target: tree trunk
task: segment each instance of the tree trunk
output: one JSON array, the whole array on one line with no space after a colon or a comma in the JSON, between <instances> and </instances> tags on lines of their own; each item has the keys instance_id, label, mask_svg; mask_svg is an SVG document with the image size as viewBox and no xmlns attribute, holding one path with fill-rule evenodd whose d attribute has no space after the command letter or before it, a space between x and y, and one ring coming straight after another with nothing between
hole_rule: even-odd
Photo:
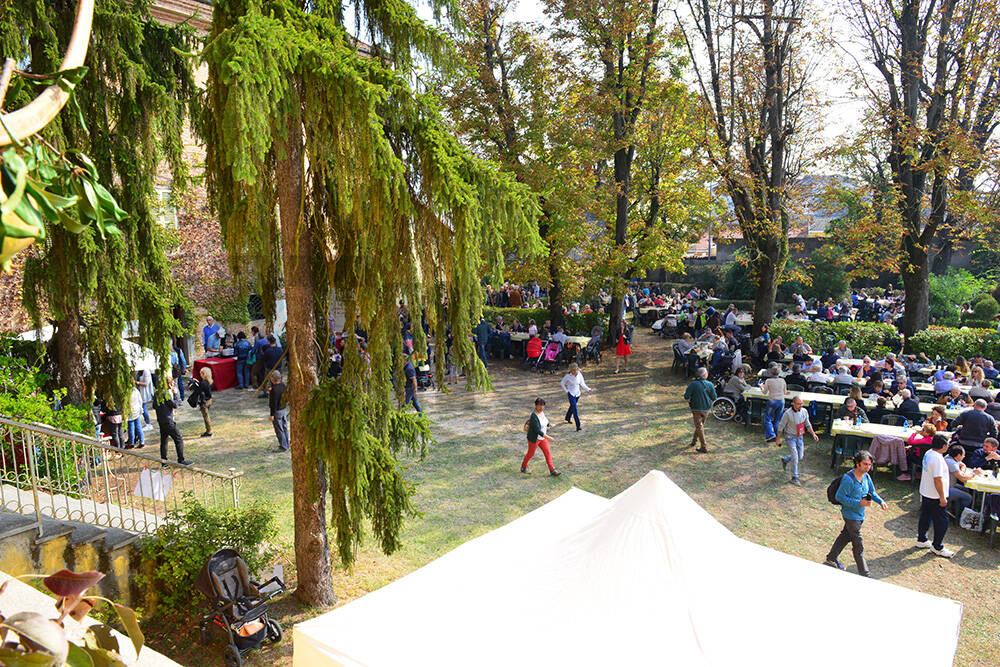
<instances>
[{"instance_id":1,"label":"tree trunk","mask_svg":"<svg viewBox=\"0 0 1000 667\"><path fill-rule=\"evenodd\" d=\"M607 340L614 344L619 330L620 324L623 318L622 315L624 301L623 297L613 294L609 308L610 312L609 317L609 328L607 334Z\"/></svg>"},{"instance_id":2,"label":"tree trunk","mask_svg":"<svg viewBox=\"0 0 1000 667\"><path fill-rule=\"evenodd\" d=\"M774 316L777 287L777 259L768 257L757 263L756 271L758 275L758 284L756 292L753 319L753 337L760 335L762 326L771 322Z\"/></svg>"},{"instance_id":3,"label":"tree trunk","mask_svg":"<svg viewBox=\"0 0 1000 667\"><path fill-rule=\"evenodd\" d=\"M914 335L928 326L929 322L929 264L926 252L917 247L911 247L906 249L908 257L901 270L905 294L903 325L903 333L905 337L905 351L910 352L910 341Z\"/></svg>"},{"instance_id":4,"label":"tree trunk","mask_svg":"<svg viewBox=\"0 0 1000 667\"><path fill-rule=\"evenodd\" d=\"M946 274L951 264L954 252L954 247L951 238L942 238L941 243L932 265L931 271L936 275L942 276ZM942 236L948 232L943 232Z\"/></svg>"},{"instance_id":5,"label":"tree trunk","mask_svg":"<svg viewBox=\"0 0 1000 667\"><path fill-rule=\"evenodd\" d=\"M630 174L632 161L629 149L624 147L617 150L614 156L614 179L617 192L616 197L615 236L615 249L618 253L624 251L628 221L628 198L630 190ZM610 306L608 337L613 343L620 327L624 302L624 292L619 293L619 289L614 289ZM613 124L616 140L620 137L624 138L623 121L616 114ZM623 276L626 281L630 273L627 268Z\"/></svg>"},{"instance_id":6,"label":"tree trunk","mask_svg":"<svg viewBox=\"0 0 1000 667\"><path fill-rule=\"evenodd\" d=\"M67 400L74 405L80 405L85 401L83 385L84 376L79 334L79 321L75 308L55 323L53 339L60 385L67 389Z\"/></svg>"},{"instance_id":7,"label":"tree trunk","mask_svg":"<svg viewBox=\"0 0 1000 667\"><path fill-rule=\"evenodd\" d=\"M549 263L550 284L548 292L549 296L549 318L551 322L553 330L557 326L561 326L565 328L565 318L563 310L563 303L561 283L556 265L552 262Z\"/></svg>"},{"instance_id":8,"label":"tree trunk","mask_svg":"<svg viewBox=\"0 0 1000 667\"><path fill-rule=\"evenodd\" d=\"M310 262L312 256L311 235L305 227L301 205L303 190L303 151L301 121L297 114L288 118L288 132L284 145L278 146L277 185L287 318L286 329L288 371L288 405L290 409L290 436L294 502L294 537L297 578L296 597L304 604L317 607L331 606L337 601L332 586L332 572L325 509L327 482L324 464L306 446L306 426L303 416L309 392L318 384L319 362L315 348L316 325L313 307L315 290Z\"/></svg>"},{"instance_id":9,"label":"tree trunk","mask_svg":"<svg viewBox=\"0 0 1000 667\"><path fill-rule=\"evenodd\" d=\"M84 368L82 350L80 344L80 324L76 299L69 297L62 297L59 304L53 304L53 310L61 316L55 323L53 335L53 348L55 353L60 385L67 389L67 400L74 405L81 405L84 401ZM66 285L71 286L77 284L67 272L74 270L67 258L66 244L71 242L66 231L61 229L53 229L51 251L53 260L50 265L57 267Z\"/></svg>"}]
</instances>

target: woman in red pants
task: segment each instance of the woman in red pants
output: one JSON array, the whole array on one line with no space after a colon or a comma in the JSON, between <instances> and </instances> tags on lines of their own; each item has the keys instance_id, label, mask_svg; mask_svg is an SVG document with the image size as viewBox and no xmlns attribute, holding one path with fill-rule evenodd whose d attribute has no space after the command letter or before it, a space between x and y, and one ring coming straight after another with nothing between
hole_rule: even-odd
<instances>
[{"instance_id":1,"label":"woman in red pants","mask_svg":"<svg viewBox=\"0 0 1000 667\"><path fill-rule=\"evenodd\" d=\"M528 449L521 466L521 473L530 474L527 467L529 462L535 453L536 449L541 449L551 476L558 476L562 474L554 468L548 441L554 439L546 433L549 421L544 413L545 400L537 397L534 403L534 411L529 418L527 425L527 431Z\"/></svg>"}]
</instances>

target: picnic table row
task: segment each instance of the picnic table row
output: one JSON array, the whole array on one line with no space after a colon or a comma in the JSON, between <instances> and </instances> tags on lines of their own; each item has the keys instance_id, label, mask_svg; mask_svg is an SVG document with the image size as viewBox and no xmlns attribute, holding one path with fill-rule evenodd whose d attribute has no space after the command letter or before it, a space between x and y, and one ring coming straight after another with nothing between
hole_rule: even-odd
<instances>
[{"instance_id":1,"label":"picnic table row","mask_svg":"<svg viewBox=\"0 0 1000 667\"><path fill-rule=\"evenodd\" d=\"M916 396L931 399L936 399L939 393L935 391L935 383L925 382L913 382L911 381L918 395ZM860 386L864 386L867 382L868 378L854 378L854 383ZM966 395L972 387L968 385L958 385ZM996 389L988 389L987 391L991 398L995 398L998 392ZM785 378L792 373L789 371L781 371L778 376ZM825 386L832 387L835 385L834 381L825 382ZM759 376L763 379L766 369L761 369ZM885 381L886 385L891 384L891 381ZM812 384L820 384L818 383L809 383Z\"/></svg>"}]
</instances>

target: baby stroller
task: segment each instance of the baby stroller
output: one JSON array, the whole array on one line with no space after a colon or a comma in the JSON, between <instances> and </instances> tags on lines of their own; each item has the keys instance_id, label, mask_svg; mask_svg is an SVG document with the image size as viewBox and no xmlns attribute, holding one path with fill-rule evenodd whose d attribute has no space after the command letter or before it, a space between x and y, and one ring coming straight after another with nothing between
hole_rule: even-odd
<instances>
[{"instance_id":1,"label":"baby stroller","mask_svg":"<svg viewBox=\"0 0 1000 667\"><path fill-rule=\"evenodd\" d=\"M541 366L544 357L545 347L540 338L536 337L532 337L527 343L525 347L526 354L525 363L526 369L532 369L539 370Z\"/></svg>"},{"instance_id":2,"label":"baby stroller","mask_svg":"<svg viewBox=\"0 0 1000 667\"><path fill-rule=\"evenodd\" d=\"M432 372L428 360L420 360L416 368L416 377L418 388L421 390L425 390L432 385Z\"/></svg>"},{"instance_id":3,"label":"baby stroller","mask_svg":"<svg viewBox=\"0 0 1000 667\"><path fill-rule=\"evenodd\" d=\"M589 360L593 360L596 364L601 362L601 344L603 336L603 329L600 327L593 327L590 340L584 349L581 356L581 361L585 363Z\"/></svg>"},{"instance_id":4,"label":"baby stroller","mask_svg":"<svg viewBox=\"0 0 1000 667\"><path fill-rule=\"evenodd\" d=\"M545 347L542 356L541 361L537 368L540 372L547 369L551 374L559 365L562 346L557 342L549 342Z\"/></svg>"},{"instance_id":5,"label":"baby stroller","mask_svg":"<svg viewBox=\"0 0 1000 667\"><path fill-rule=\"evenodd\" d=\"M214 553L209 559L198 576L196 586L209 600L212 610L200 620L201 643L205 645L210 643L209 628L214 625L226 633L228 643L223 652L224 663L229 667L241 667L243 655L261 645L265 639L276 643L282 639L282 628L277 622L269 618L267 601L285 590L283 582L276 576L261 584L251 581L248 574L246 563L234 549L224 548ZM261 592L266 587L273 587L268 592Z\"/></svg>"}]
</instances>

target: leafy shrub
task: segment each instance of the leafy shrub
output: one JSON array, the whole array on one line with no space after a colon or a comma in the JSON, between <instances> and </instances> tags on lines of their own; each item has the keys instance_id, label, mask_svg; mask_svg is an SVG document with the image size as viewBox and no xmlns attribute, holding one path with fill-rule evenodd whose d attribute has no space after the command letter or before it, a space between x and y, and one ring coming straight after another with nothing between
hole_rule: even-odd
<instances>
[{"instance_id":1,"label":"leafy shrub","mask_svg":"<svg viewBox=\"0 0 1000 667\"><path fill-rule=\"evenodd\" d=\"M965 329L931 326L913 336L910 342L912 352L925 354L932 359L938 356L949 359L959 355L969 358L977 354L993 359L1000 359L1000 334L991 329L973 328Z\"/></svg>"},{"instance_id":2,"label":"leafy shrub","mask_svg":"<svg viewBox=\"0 0 1000 667\"><path fill-rule=\"evenodd\" d=\"M23 341L5 333L0 338L0 414L25 422L34 421L50 425L60 429L80 433L93 433L93 423L89 408L84 406L62 405L67 392L63 387L48 393L43 389L50 378L42 369L43 359L37 355L35 343Z\"/></svg>"},{"instance_id":3,"label":"leafy shrub","mask_svg":"<svg viewBox=\"0 0 1000 667\"><path fill-rule=\"evenodd\" d=\"M483 307L483 315L490 324L495 324L497 316L502 316L506 324L512 324L516 321L526 328L529 324L529 320L533 319L540 330L545 321L550 319L549 311L544 309L504 308ZM572 335L588 335L594 326L601 326L607 330L608 314L600 312L581 314L572 314L566 315L566 331Z\"/></svg>"},{"instance_id":4,"label":"leafy shrub","mask_svg":"<svg viewBox=\"0 0 1000 667\"><path fill-rule=\"evenodd\" d=\"M570 314L566 316L566 331L571 335L584 335L589 336L592 329L596 326L600 326L607 332L609 318L608 314L601 312L593 312L595 313L577 314Z\"/></svg>"},{"instance_id":5,"label":"leafy shrub","mask_svg":"<svg viewBox=\"0 0 1000 667\"><path fill-rule=\"evenodd\" d=\"M951 268L945 275L929 275L929 310L931 321L940 326L958 326L960 322L960 308L963 303L976 301L981 295L988 293L993 286L990 280L975 277L965 269L955 269Z\"/></svg>"},{"instance_id":6,"label":"leafy shrub","mask_svg":"<svg viewBox=\"0 0 1000 667\"><path fill-rule=\"evenodd\" d=\"M687 281L688 290L692 285L705 290L713 289L718 290L722 282L728 265L704 265L702 266L693 266L688 269L685 277Z\"/></svg>"},{"instance_id":7,"label":"leafy shrub","mask_svg":"<svg viewBox=\"0 0 1000 667\"><path fill-rule=\"evenodd\" d=\"M770 324L771 336L780 336L787 342L801 335L806 342L816 350L821 349L825 343L835 343L840 340L845 340L856 356L868 355L874 357L882 357L888 352L897 350L900 336L892 325L866 322L823 322L788 320L776 320Z\"/></svg>"},{"instance_id":8,"label":"leafy shrub","mask_svg":"<svg viewBox=\"0 0 1000 667\"><path fill-rule=\"evenodd\" d=\"M248 324L250 320L250 314L248 306L248 297L241 295L236 295L235 297L229 298L221 297L209 304L206 308L208 315L214 318L217 322L227 324Z\"/></svg>"},{"instance_id":9,"label":"leafy shrub","mask_svg":"<svg viewBox=\"0 0 1000 667\"><path fill-rule=\"evenodd\" d=\"M994 297L990 295L985 295L974 304L972 316L963 322L963 325L972 328L983 328L990 329L994 327L996 323L997 315L1000 311L1000 305Z\"/></svg>"},{"instance_id":10,"label":"leafy shrub","mask_svg":"<svg viewBox=\"0 0 1000 667\"><path fill-rule=\"evenodd\" d=\"M89 407L63 404L67 390L61 387L48 394L45 389L49 376L41 370L42 358L38 356L35 343L29 343L4 334L0 339L0 414L22 422L38 422L64 430L94 436L93 423ZM75 486L82 476L76 464L82 454L83 445L62 446L35 449L35 460L39 470ZM3 459L26 473L28 464L28 452L18 438L5 439L0 446Z\"/></svg>"},{"instance_id":11,"label":"leafy shrub","mask_svg":"<svg viewBox=\"0 0 1000 667\"><path fill-rule=\"evenodd\" d=\"M755 298L756 286L754 282L750 280L746 266L739 262L731 262L726 267L722 282L721 292L729 298L740 300L752 300Z\"/></svg>"},{"instance_id":12,"label":"leafy shrub","mask_svg":"<svg viewBox=\"0 0 1000 667\"><path fill-rule=\"evenodd\" d=\"M540 328L545 321L549 319L549 311L545 309L508 308L483 307L483 316L491 325L496 323L497 316L502 316L505 323L512 325L515 321L526 327L528 326L529 320L534 319L536 323Z\"/></svg>"},{"instance_id":13,"label":"leafy shrub","mask_svg":"<svg viewBox=\"0 0 1000 667\"><path fill-rule=\"evenodd\" d=\"M166 523L160 528L156 537L145 541L141 544L142 557L155 561L151 582L140 574L140 586L153 585L160 595L157 613L191 610L192 595L196 595L195 580L211 554L223 547L230 547L238 551L247 564L249 573L254 576L277 557L279 551L270 543L277 537L277 521L271 509L262 503L256 502L236 508L217 509L206 507L189 492L185 492L181 507L168 513Z\"/></svg>"}]
</instances>

